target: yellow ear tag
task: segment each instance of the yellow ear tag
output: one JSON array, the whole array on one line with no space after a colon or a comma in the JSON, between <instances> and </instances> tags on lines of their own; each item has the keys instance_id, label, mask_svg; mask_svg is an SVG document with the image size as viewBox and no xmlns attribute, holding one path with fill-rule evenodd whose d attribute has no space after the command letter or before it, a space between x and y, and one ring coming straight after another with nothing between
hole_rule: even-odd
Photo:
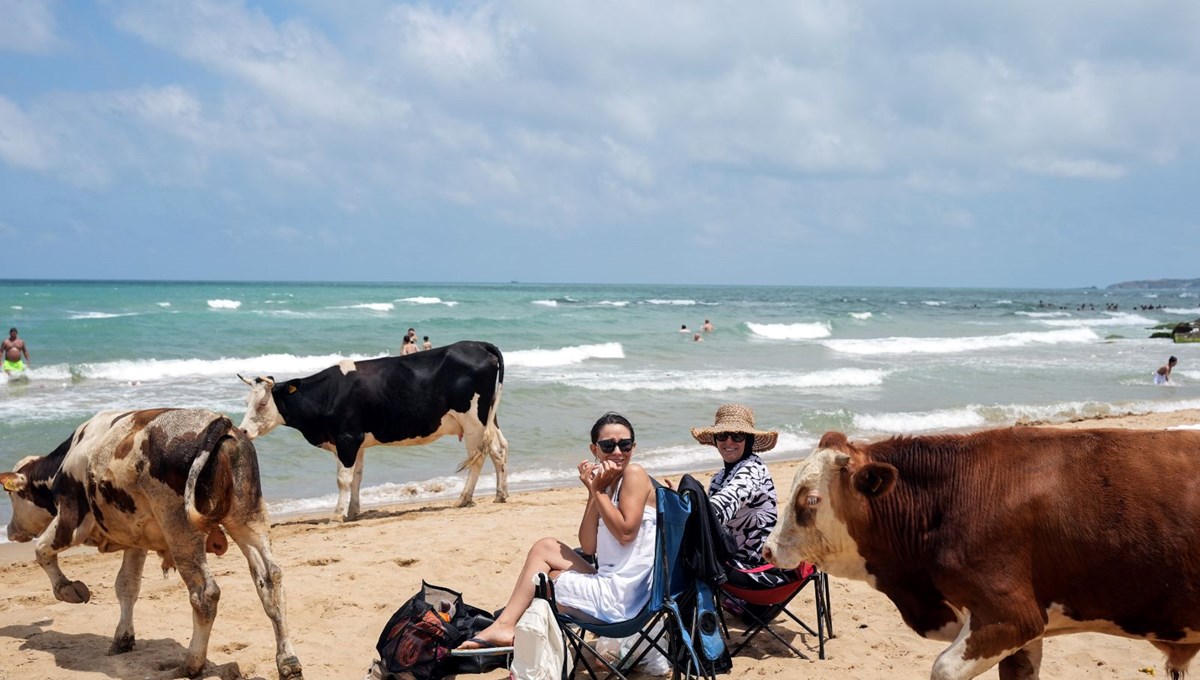
<instances>
[{"instance_id":1,"label":"yellow ear tag","mask_svg":"<svg viewBox=\"0 0 1200 680\"><path fill-rule=\"evenodd\" d=\"M289 385L288 389L288 393L290 394L296 392L298 388L294 385Z\"/></svg>"},{"instance_id":2,"label":"yellow ear tag","mask_svg":"<svg viewBox=\"0 0 1200 680\"><path fill-rule=\"evenodd\" d=\"M4 489L9 492L13 492L17 491L18 482L18 478L14 476L10 478L5 479L3 486Z\"/></svg>"}]
</instances>

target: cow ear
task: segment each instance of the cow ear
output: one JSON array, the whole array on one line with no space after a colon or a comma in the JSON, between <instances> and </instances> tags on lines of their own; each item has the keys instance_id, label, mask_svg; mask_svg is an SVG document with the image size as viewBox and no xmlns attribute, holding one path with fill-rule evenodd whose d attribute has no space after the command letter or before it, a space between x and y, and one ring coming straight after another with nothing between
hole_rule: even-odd
<instances>
[{"instance_id":1,"label":"cow ear","mask_svg":"<svg viewBox=\"0 0 1200 680\"><path fill-rule=\"evenodd\" d=\"M26 487L27 479L23 474L11 472L2 472L0 475L0 484L6 491L15 493L21 491Z\"/></svg>"},{"instance_id":2,"label":"cow ear","mask_svg":"<svg viewBox=\"0 0 1200 680\"><path fill-rule=\"evenodd\" d=\"M886 494L893 488L898 472L894 466L884 463L871 462L864 465L853 474L852 482L856 490L868 497L878 497Z\"/></svg>"}]
</instances>

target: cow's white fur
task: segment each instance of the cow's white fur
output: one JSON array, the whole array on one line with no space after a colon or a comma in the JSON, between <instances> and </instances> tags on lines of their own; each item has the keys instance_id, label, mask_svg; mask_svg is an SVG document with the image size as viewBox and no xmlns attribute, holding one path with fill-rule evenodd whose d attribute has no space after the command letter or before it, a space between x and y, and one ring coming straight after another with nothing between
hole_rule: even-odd
<instances>
[{"instance_id":1,"label":"cow's white fur","mask_svg":"<svg viewBox=\"0 0 1200 680\"><path fill-rule=\"evenodd\" d=\"M843 452L831 449L817 449L797 468L786 504L782 507L777 523L767 540L765 546L773 563L781 567L792 568L803 562L811 562L830 575L866 581L874 587L875 579L868 571L845 524L836 518L830 504L830 488L833 478L841 472L834 459ZM798 526L795 516L796 496L803 489L807 489L821 500L814 506L815 522L811 527Z\"/></svg>"}]
</instances>

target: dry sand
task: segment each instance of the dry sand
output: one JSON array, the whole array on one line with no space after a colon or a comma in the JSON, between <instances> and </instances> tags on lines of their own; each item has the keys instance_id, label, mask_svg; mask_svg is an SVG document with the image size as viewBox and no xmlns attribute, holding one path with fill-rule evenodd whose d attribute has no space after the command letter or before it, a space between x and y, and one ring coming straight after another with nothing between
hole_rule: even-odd
<instances>
[{"instance_id":1,"label":"dry sand","mask_svg":"<svg viewBox=\"0 0 1200 680\"><path fill-rule=\"evenodd\" d=\"M506 505L482 497L475 507L458 509L445 502L371 509L358 521L340 526L319 518L280 518L272 528L273 549L284 571L291 638L309 679L361 678L374 657L376 637L392 612L419 588L422 579L463 591L466 602L490 609L503 605L530 542L547 535L569 540L574 536L582 503L581 489L571 488L514 494ZM138 645L128 655L105 656L120 613L113 585L121 560L119 553L98 555L93 549L77 548L60 557L65 573L90 585L93 600L81 606L57 602L28 545L4 545L0 559L0 679L81 678L137 678L182 660L191 634L191 613L185 588L175 572L162 578L150 558L135 614ZM933 659L946 645L921 639L904 625L889 600L863 583L835 578L831 580L835 634L824 661L798 660L764 634L735 659L731 677L927 679ZM275 678L273 632L251 585L245 561L236 549L210 561L222 593L204 678ZM1162 655L1146 642L1092 634L1048 638L1044 646L1043 678L1144 678L1162 674ZM1200 423L1200 410L1076 422L1065 426L1159 428ZM778 487L786 494L796 462L771 464ZM782 628L815 658L815 641L789 622ZM812 596L801 595L792 609L812 620ZM478 677L503 678L507 672L498 670ZM996 678L994 669L982 677Z\"/></svg>"}]
</instances>

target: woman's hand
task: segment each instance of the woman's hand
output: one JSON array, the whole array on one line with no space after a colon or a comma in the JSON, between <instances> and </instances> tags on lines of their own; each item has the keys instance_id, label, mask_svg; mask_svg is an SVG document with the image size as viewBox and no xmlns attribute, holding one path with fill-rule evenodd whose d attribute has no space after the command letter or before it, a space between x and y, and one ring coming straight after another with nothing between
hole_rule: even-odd
<instances>
[{"instance_id":1,"label":"woman's hand","mask_svg":"<svg viewBox=\"0 0 1200 680\"><path fill-rule=\"evenodd\" d=\"M595 491L602 491L609 488L622 474L622 469L616 464L610 461L605 461L595 467L596 471L594 474L592 489Z\"/></svg>"},{"instance_id":2,"label":"woman's hand","mask_svg":"<svg viewBox=\"0 0 1200 680\"><path fill-rule=\"evenodd\" d=\"M584 460L579 463L578 467L579 479L589 491L589 493L593 492L595 487L594 480L598 472L600 466L592 461Z\"/></svg>"}]
</instances>

